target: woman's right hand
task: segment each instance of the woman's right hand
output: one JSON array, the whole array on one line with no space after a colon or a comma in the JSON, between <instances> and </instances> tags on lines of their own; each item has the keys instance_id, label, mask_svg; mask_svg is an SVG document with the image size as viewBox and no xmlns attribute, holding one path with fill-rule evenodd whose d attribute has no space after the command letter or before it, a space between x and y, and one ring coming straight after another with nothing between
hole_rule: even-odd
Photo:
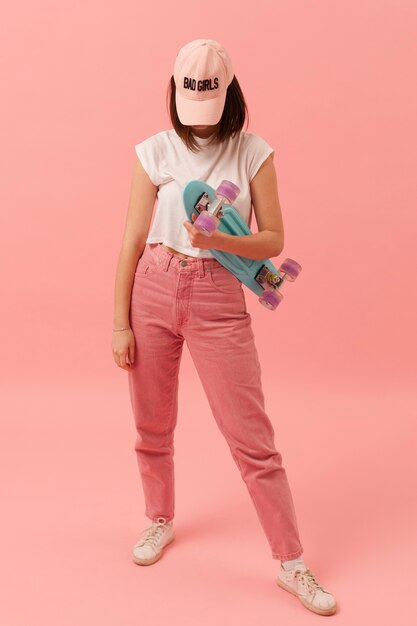
<instances>
[{"instance_id":1,"label":"woman's right hand","mask_svg":"<svg viewBox=\"0 0 417 626\"><path fill-rule=\"evenodd\" d=\"M131 328L121 331L113 331L112 344L112 350L115 363L123 369L128 370L130 369L134 362L135 342L133 332Z\"/></svg>"}]
</instances>

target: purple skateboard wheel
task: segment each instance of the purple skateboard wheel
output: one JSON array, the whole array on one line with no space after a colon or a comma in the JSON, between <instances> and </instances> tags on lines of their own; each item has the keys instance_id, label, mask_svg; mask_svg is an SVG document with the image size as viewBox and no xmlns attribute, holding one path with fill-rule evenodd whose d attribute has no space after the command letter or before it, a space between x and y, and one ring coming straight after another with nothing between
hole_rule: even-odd
<instances>
[{"instance_id":1,"label":"purple skateboard wheel","mask_svg":"<svg viewBox=\"0 0 417 626\"><path fill-rule=\"evenodd\" d=\"M216 190L216 195L225 197L228 201L231 206L238 196L240 191L239 187L230 181L224 179L220 184Z\"/></svg>"},{"instance_id":2,"label":"purple skateboard wheel","mask_svg":"<svg viewBox=\"0 0 417 626\"><path fill-rule=\"evenodd\" d=\"M211 236L216 229L220 221L215 216L211 215L206 211L202 211L194 222L194 225L200 232L206 236Z\"/></svg>"},{"instance_id":3,"label":"purple skateboard wheel","mask_svg":"<svg viewBox=\"0 0 417 626\"><path fill-rule=\"evenodd\" d=\"M302 268L297 262L289 258L286 258L279 267L279 271L284 273L287 275L287 279L291 282L293 282L299 274Z\"/></svg>"},{"instance_id":4,"label":"purple skateboard wheel","mask_svg":"<svg viewBox=\"0 0 417 626\"><path fill-rule=\"evenodd\" d=\"M262 305L271 310L275 310L278 305L283 299L283 295L276 290L268 290L270 289L264 291L262 295L260 296L259 301Z\"/></svg>"}]
</instances>

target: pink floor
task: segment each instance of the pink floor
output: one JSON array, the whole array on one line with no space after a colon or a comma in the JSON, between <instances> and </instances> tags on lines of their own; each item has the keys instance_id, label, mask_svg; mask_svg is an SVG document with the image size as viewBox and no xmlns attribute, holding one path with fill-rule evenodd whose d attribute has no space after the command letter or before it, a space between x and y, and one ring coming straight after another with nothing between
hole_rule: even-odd
<instances>
[{"instance_id":1,"label":"pink floor","mask_svg":"<svg viewBox=\"0 0 417 626\"><path fill-rule=\"evenodd\" d=\"M134 453L134 432L123 371L102 385L76 383L12 387L3 398L2 469L7 478L2 491L1 623L10 626L66 626L98 624L112 626L183 624L307 624L320 617L308 612L295 597L280 589L274 581L279 562L273 560L247 491L211 414L187 349L183 355L179 418L176 434L176 538L159 562L146 568L134 564L130 557L131 547L147 523ZM411 389L372 390L332 387L332 392L316 386L295 390L283 378L278 396L273 380L265 372L264 387L268 408L292 488L307 563L324 586L334 593L339 603L338 613L332 617L342 624L392 623L411 626L415 609L411 595L415 584L415 490L411 463L415 450L415 405ZM187 440L200 438L201 448L194 453Z\"/></svg>"}]
</instances>

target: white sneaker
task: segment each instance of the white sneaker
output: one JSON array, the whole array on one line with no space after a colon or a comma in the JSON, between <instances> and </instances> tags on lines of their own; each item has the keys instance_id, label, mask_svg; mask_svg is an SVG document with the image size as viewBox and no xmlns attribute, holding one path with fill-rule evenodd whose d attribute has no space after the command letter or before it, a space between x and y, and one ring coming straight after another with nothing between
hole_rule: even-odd
<instances>
[{"instance_id":1,"label":"white sneaker","mask_svg":"<svg viewBox=\"0 0 417 626\"><path fill-rule=\"evenodd\" d=\"M166 523L166 518L160 517L153 521L151 526L144 530L139 540L134 546L132 556L134 562L141 565L148 565L157 561L162 555L163 548L174 540L175 534L172 520Z\"/></svg>"},{"instance_id":2,"label":"white sneaker","mask_svg":"<svg viewBox=\"0 0 417 626\"><path fill-rule=\"evenodd\" d=\"M296 568L286 571L281 565L276 580L277 584L282 588L292 593L298 597L305 607L316 613L323 615L333 615L336 611L336 601L333 595L326 589L319 585L313 573L310 569L301 570Z\"/></svg>"}]
</instances>

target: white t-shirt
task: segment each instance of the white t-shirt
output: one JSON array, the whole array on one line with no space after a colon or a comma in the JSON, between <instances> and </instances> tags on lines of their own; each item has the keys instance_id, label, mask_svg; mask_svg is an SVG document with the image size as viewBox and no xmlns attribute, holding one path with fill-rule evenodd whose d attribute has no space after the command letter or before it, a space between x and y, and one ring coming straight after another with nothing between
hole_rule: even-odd
<instances>
[{"instance_id":1,"label":"white t-shirt","mask_svg":"<svg viewBox=\"0 0 417 626\"><path fill-rule=\"evenodd\" d=\"M203 148L197 154L188 149L174 129L168 129L160 132L135 145L135 151L141 163L154 185L158 186L156 211L146 241L148 243L160 242L184 254L196 257L213 257L211 251L191 246L188 233L183 223L188 219L183 206L182 195L184 187L188 182L195 179L203 181L216 189L223 179L229 180L239 186L240 192L233 206L238 210L250 228L252 217L252 205L249 185L263 162L274 150L265 140L256 134L243 131L220 144L208 146L208 139L196 137L196 142Z\"/></svg>"}]
</instances>

